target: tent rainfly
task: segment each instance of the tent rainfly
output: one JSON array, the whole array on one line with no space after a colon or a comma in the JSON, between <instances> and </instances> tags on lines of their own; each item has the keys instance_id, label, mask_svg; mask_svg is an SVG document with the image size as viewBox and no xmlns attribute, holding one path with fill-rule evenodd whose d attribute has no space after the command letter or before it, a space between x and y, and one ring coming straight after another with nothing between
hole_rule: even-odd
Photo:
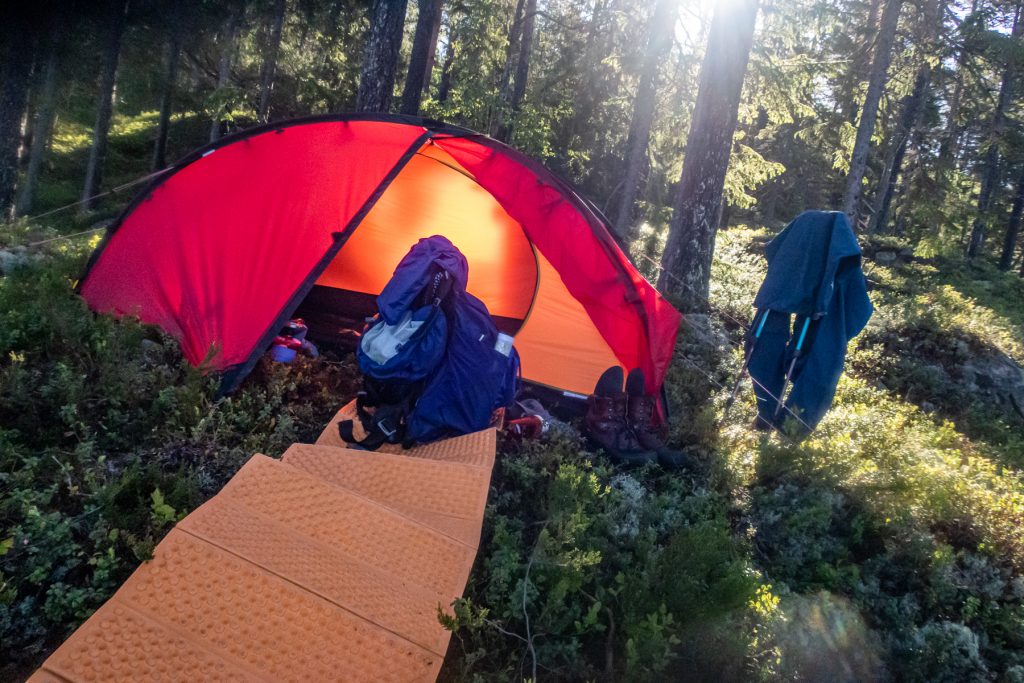
<instances>
[{"instance_id":1,"label":"tent rainfly","mask_svg":"<svg viewBox=\"0 0 1024 683\"><path fill-rule=\"evenodd\" d=\"M232 391L254 366L285 322L299 313L308 320L312 337L339 337L358 329L399 260L420 237L443 234L464 253L470 266L468 290L486 304L500 329L514 335L525 380L562 391L589 394L601 373L611 365L643 369L653 389L661 388L672 353L680 316L636 270L614 240L600 214L565 182L530 158L486 136L435 121L388 115L342 115L299 119L245 131L194 152L152 182L109 229L81 279L80 292L93 310L137 317L177 338L188 361L223 371L223 391Z\"/></svg>"}]
</instances>

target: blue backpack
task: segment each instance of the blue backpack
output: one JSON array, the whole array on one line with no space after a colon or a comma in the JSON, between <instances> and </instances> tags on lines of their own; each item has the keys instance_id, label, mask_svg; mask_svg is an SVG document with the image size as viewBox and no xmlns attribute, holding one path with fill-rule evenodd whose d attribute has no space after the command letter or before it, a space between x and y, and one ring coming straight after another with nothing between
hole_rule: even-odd
<instances>
[{"instance_id":1,"label":"blue backpack","mask_svg":"<svg viewBox=\"0 0 1024 683\"><path fill-rule=\"evenodd\" d=\"M363 389L356 398L357 414L367 435L361 440L355 438L352 420L339 423L340 434L346 442L372 450L387 442L407 446L486 429L496 408L511 406L518 388L519 358L515 349L504 344L485 305L465 290L469 269L466 259L449 240L439 235L421 239L400 262L391 279L377 298L378 314L369 322L357 348L357 360L363 375Z\"/></svg>"}]
</instances>

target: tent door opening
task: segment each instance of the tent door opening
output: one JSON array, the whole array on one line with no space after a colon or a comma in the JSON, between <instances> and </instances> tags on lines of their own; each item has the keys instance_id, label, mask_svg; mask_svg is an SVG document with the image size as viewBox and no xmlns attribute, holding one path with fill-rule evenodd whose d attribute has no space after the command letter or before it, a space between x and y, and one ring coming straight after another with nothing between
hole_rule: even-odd
<instances>
[{"instance_id":1,"label":"tent door opening","mask_svg":"<svg viewBox=\"0 0 1024 683\"><path fill-rule=\"evenodd\" d=\"M470 263L468 290L486 304L499 330L513 336L520 330L533 304L538 282L538 265L535 251L520 225L444 151L428 143L410 160L349 238L295 313L309 324L311 338L327 343L354 345L367 317L376 313L376 296L390 279L396 265L419 239L435 234L444 235L460 249Z\"/></svg>"}]
</instances>

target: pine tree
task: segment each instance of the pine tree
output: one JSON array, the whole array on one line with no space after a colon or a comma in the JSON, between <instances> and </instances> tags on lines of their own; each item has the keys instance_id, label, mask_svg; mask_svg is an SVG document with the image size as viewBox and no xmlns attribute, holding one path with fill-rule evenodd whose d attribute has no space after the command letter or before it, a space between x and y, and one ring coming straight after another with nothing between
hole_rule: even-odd
<instances>
[{"instance_id":1,"label":"pine tree","mask_svg":"<svg viewBox=\"0 0 1024 683\"><path fill-rule=\"evenodd\" d=\"M228 11L228 15L219 36L219 44L220 54L217 72L216 91L221 94L229 86L236 47L235 45L242 18L244 8L241 2L232 3ZM209 142L215 142L222 136L224 124L222 106L220 104L211 121L209 137Z\"/></svg>"},{"instance_id":2,"label":"pine tree","mask_svg":"<svg viewBox=\"0 0 1024 683\"><path fill-rule=\"evenodd\" d=\"M1000 270L1007 271L1012 267L1013 261L1021 226L1022 214L1024 210L1024 164L1020 164L1014 196L1003 244L999 265Z\"/></svg>"},{"instance_id":3,"label":"pine tree","mask_svg":"<svg viewBox=\"0 0 1024 683\"><path fill-rule=\"evenodd\" d=\"M658 0L648 28L648 40L634 103L624 157L625 165L622 181L622 189L612 221L613 226L624 240L629 241L633 233L632 226L636 199L639 192L654 118L660 68L670 45L675 22L675 0Z\"/></svg>"},{"instance_id":4,"label":"pine tree","mask_svg":"<svg viewBox=\"0 0 1024 683\"><path fill-rule=\"evenodd\" d=\"M264 123L268 121L271 95L278 63L278 58L282 37L284 20L287 6L286 0L275 0L270 25L264 50L264 58L260 72L259 100L257 108L257 117L259 121Z\"/></svg>"},{"instance_id":5,"label":"pine tree","mask_svg":"<svg viewBox=\"0 0 1024 683\"><path fill-rule=\"evenodd\" d=\"M862 184L865 173L880 102L888 79L888 71L892 55L892 50L903 0L886 0L875 45L867 90L860 117L846 181L846 187L843 203L843 210L855 227L858 223L863 189Z\"/></svg>"},{"instance_id":6,"label":"pine tree","mask_svg":"<svg viewBox=\"0 0 1024 683\"><path fill-rule=\"evenodd\" d=\"M89 159L88 159L80 209L83 214L94 208L96 202L95 197L99 192L102 185L102 175L108 144L108 137L112 119L118 67L128 7L126 0L110 0L105 20L107 27L105 51L98 87L97 110Z\"/></svg>"},{"instance_id":7,"label":"pine tree","mask_svg":"<svg viewBox=\"0 0 1024 683\"><path fill-rule=\"evenodd\" d=\"M999 138L1005 133L1007 111L1012 101L1017 73L1016 65L1010 59L1003 69L997 101L987 132L986 149L976 215L973 222L966 252L968 258L976 258L984 242L994 196L1001 179ZM1024 19L1021 15L1024 4L1017 4L1015 11L1011 39L1014 43L1018 43L1024 33Z\"/></svg>"},{"instance_id":8,"label":"pine tree","mask_svg":"<svg viewBox=\"0 0 1024 683\"><path fill-rule=\"evenodd\" d=\"M60 39L62 26L59 11L55 10L50 16L47 34L42 41L43 55L40 61L42 72L34 122L32 128L33 132L24 179L18 193L16 213L21 216L31 212L44 156L51 137L56 109L56 90L58 78Z\"/></svg>"},{"instance_id":9,"label":"pine tree","mask_svg":"<svg viewBox=\"0 0 1024 683\"><path fill-rule=\"evenodd\" d=\"M401 114L418 115L421 99L426 86L429 82L437 43L442 12L443 0L418 0L419 11L407 76L403 88L400 109Z\"/></svg>"},{"instance_id":10,"label":"pine tree","mask_svg":"<svg viewBox=\"0 0 1024 683\"><path fill-rule=\"evenodd\" d=\"M374 0L371 12L371 25L365 48L356 105L357 111L370 112L389 112L395 82L395 78L404 25L407 0Z\"/></svg>"},{"instance_id":11,"label":"pine tree","mask_svg":"<svg viewBox=\"0 0 1024 683\"><path fill-rule=\"evenodd\" d=\"M715 235L719 221L725 177L728 167L737 119L740 96L749 56L758 8L758 0L735 0L720 3L716 8L701 69L699 89L667 242L662 259L662 271L658 284L662 291L677 295L683 312L703 310L707 306Z\"/></svg>"},{"instance_id":12,"label":"pine tree","mask_svg":"<svg viewBox=\"0 0 1024 683\"><path fill-rule=\"evenodd\" d=\"M498 129L497 138L505 142L510 142L513 134L515 119L518 114L525 96L532 54L535 29L535 20L537 12L537 0L525 0L522 17L517 19L517 23L521 22L521 27L519 35L519 48L509 106L509 110Z\"/></svg>"},{"instance_id":13,"label":"pine tree","mask_svg":"<svg viewBox=\"0 0 1024 683\"><path fill-rule=\"evenodd\" d=\"M171 27L165 49L164 69L161 88L161 100L159 112L157 135L155 139L152 166L152 170L156 171L166 167L166 150L179 62L181 49L179 33L176 27Z\"/></svg>"}]
</instances>

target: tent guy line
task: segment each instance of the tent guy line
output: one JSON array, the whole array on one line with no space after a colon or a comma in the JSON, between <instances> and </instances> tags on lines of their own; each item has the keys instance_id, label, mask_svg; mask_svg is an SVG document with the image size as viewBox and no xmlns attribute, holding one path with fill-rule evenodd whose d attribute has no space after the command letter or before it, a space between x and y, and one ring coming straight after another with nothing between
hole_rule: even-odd
<instances>
[{"instance_id":1,"label":"tent guy line","mask_svg":"<svg viewBox=\"0 0 1024 683\"><path fill-rule=\"evenodd\" d=\"M748 374L752 382L762 390L784 410L809 430L813 429L802 418L786 405L782 399L773 393L759 381ZM683 354L681 357L695 367L708 379L723 390L727 388L714 379L709 372L702 368L695 362ZM745 329L751 323L744 323L723 310L717 310L716 312L728 318ZM727 337L723 337L727 342L736 348L742 350L742 344ZM660 269L662 267L644 253L639 255ZM674 279L679 279L669 271L669 276ZM683 322L688 324L686 316L682 316ZM777 428L780 433L786 435L782 430Z\"/></svg>"},{"instance_id":2,"label":"tent guy line","mask_svg":"<svg viewBox=\"0 0 1024 683\"><path fill-rule=\"evenodd\" d=\"M155 178L170 171L172 167L168 167L135 179L106 191L91 196L56 208L42 213L25 217L33 220L49 216L97 199L116 194L136 185ZM106 229L106 225L102 228L98 228L92 231ZM78 234L65 236L72 237Z\"/></svg>"},{"instance_id":3,"label":"tent guy line","mask_svg":"<svg viewBox=\"0 0 1024 683\"><path fill-rule=\"evenodd\" d=\"M299 316L325 341L346 341L360 328L395 264L418 239L436 234L449 238L470 261L469 291L486 304L502 330L516 338L526 382L587 395L603 370L613 365L643 369L654 391L661 386L674 346L680 315L638 272L614 240L608 226L568 183L520 152L483 135L449 136L449 128L420 118L358 114L299 119L238 134L188 156L142 191L110 229L94 255L78 289L93 310L118 314L132 312L178 337L188 361L198 365L214 343L222 344L213 368L235 373L225 387L235 387L263 351L262 334L276 333L284 316ZM566 242L576 245L572 255L563 248Z\"/></svg>"},{"instance_id":4,"label":"tent guy line","mask_svg":"<svg viewBox=\"0 0 1024 683\"><path fill-rule=\"evenodd\" d=\"M707 379L719 388L724 391L728 389L726 386L715 380L709 371L703 368L690 358L681 353L679 357L686 361L696 369ZM760 382L748 374L753 384L757 385L761 389L771 398L777 402L781 400L776 396ZM783 409L795 419L809 429L812 429L802 418L783 403ZM779 427L772 425L781 435L789 436ZM739 344L731 340L726 340L732 344L739 348ZM685 316L682 320L686 321Z\"/></svg>"},{"instance_id":5,"label":"tent guy line","mask_svg":"<svg viewBox=\"0 0 1024 683\"><path fill-rule=\"evenodd\" d=\"M106 226L101 226L78 232L69 234L32 242L26 244L21 246L28 247L33 247L57 241L66 240L71 240L75 238L96 233L106 230Z\"/></svg>"}]
</instances>

